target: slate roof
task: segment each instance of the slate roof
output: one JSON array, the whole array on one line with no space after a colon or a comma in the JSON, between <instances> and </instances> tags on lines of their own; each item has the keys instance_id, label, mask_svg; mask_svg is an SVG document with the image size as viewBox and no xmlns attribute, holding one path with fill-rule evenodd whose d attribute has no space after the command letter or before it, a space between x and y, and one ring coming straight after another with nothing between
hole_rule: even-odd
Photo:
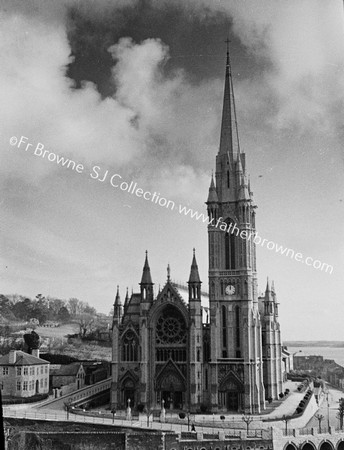
<instances>
[{"instance_id":1,"label":"slate roof","mask_svg":"<svg viewBox=\"0 0 344 450\"><path fill-rule=\"evenodd\" d=\"M57 369L54 369L50 370L50 375L57 376L76 376L82 364L83 363L77 362L66 365L61 365L61 367Z\"/></svg>"},{"instance_id":2,"label":"slate roof","mask_svg":"<svg viewBox=\"0 0 344 450\"><path fill-rule=\"evenodd\" d=\"M49 362L45 360L19 350L17 350L16 353L16 359L15 363L9 363L9 354L0 357L0 366L24 366L35 365L50 364Z\"/></svg>"},{"instance_id":3,"label":"slate roof","mask_svg":"<svg viewBox=\"0 0 344 450\"><path fill-rule=\"evenodd\" d=\"M141 294L139 293L133 293L131 297L127 306L124 311L124 323L126 323L130 320L134 323L139 323L140 313L140 306Z\"/></svg>"}]
</instances>

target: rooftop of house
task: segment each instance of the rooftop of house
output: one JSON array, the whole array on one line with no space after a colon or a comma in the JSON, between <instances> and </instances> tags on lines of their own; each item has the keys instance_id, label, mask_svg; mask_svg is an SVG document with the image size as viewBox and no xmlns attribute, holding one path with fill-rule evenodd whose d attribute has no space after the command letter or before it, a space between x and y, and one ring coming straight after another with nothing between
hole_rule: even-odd
<instances>
[{"instance_id":1,"label":"rooftop of house","mask_svg":"<svg viewBox=\"0 0 344 450\"><path fill-rule=\"evenodd\" d=\"M35 365L50 364L49 362L36 356L24 352L19 350L13 350L8 354L0 357L0 366L7 366L11 365L16 366L24 366Z\"/></svg>"}]
</instances>

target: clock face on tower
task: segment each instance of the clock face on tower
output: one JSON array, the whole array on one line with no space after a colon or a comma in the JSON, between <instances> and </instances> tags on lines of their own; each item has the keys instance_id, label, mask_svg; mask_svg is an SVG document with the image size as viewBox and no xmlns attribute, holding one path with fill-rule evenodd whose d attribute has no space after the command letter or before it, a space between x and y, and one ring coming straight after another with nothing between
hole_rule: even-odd
<instances>
[{"instance_id":1,"label":"clock face on tower","mask_svg":"<svg viewBox=\"0 0 344 450\"><path fill-rule=\"evenodd\" d=\"M232 285L230 284L226 286L225 293L228 295L233 295L235 292L235 287Z\"/></svg>"}]
</instances>

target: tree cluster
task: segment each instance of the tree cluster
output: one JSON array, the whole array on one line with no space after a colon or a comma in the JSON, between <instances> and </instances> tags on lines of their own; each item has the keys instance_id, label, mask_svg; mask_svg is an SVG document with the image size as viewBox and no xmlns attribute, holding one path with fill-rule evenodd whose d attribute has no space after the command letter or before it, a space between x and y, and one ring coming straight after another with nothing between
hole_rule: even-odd
<instances>
[{"instance_id":1,"label":"tree cluster","mask_svg":"<svg viewBox=\"0 0 344 450\"><path fill-rule=\"evenodd\" d=\"M52 297L45 297L40 293L33 299L17 295L7 295L9 296L0 295L0 318L3 323L6 322L23 321L27 322L35 318L41 325L48 321L55 321L61 323L67 323L71 321L82 317L81 321L84 329L85 319L85 315L95 317L97 313L95 309L86 303L75 298L71 298L68 300L64 300Z\"/></svg>"}]
</instances>

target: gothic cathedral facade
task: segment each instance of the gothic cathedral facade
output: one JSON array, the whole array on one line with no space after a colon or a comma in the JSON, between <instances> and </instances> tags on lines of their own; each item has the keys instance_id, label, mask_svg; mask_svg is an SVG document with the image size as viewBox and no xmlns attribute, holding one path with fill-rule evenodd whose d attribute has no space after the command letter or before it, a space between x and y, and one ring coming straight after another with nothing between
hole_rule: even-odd
<instances>
[{"instance_id":1,"label":"gothic cathedral facade","mask_svg":"<svg viewBox=\"0 0 344 450\"><path fill-rule=\"evenodd\" d=\"M206 408L210 411L237 411L243 413L258 413L263 410L267 399L276 399L282 391L282 352L277 300L274 286L267 283L265 296L259 297L256 272L255 225L255 206L247 177L245 155L240 149L236 125L236 116L229 56L227 52L223 109L219 150L216 159L215 182L212 176L207 203L209 254L209 308L203 308L200 276L194 251L187 290L171 281L169 267L166 283L155 298L147 252L139 292L126 295L123 307L118 290L115 298L112 332L112 371L111 408L120 409L141 404L152 409L170 408L197 411Z\"/></svg>"}]
</instances>

